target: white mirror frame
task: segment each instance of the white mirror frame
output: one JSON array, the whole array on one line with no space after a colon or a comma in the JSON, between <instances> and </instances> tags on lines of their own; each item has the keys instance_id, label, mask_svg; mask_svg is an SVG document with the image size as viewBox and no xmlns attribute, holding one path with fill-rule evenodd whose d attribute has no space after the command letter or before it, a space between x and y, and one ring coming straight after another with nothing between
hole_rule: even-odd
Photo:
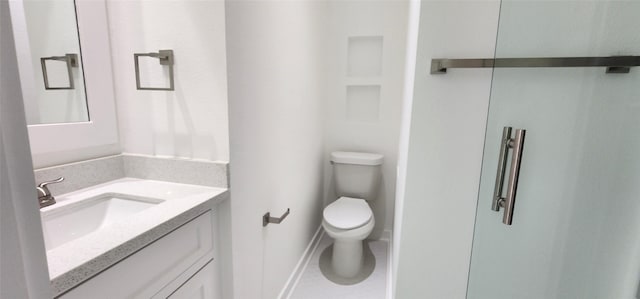
<instances>
[{"instance_id":1,"label":"white mirror frame","mask_svg":"<svg viewBox=\"0 0 640 299\"><path fill-rule=\"evenodd\" d=\"M86 122L28 125L31 150L35 168L78 161L113 154L120 153L115 102L114 88L106 7L106 2L102 0L76 0L76 7L88 107L90 121ZM10 0L10 7L12 16L18 61L31 61L27 34L24 30L26 23L24 15L24 8L22 0ZM20 67L20 77L23 93L23 97L34 96L33 89L35 84L31 69L26 67Z\"/></svg>"}]
</instances>

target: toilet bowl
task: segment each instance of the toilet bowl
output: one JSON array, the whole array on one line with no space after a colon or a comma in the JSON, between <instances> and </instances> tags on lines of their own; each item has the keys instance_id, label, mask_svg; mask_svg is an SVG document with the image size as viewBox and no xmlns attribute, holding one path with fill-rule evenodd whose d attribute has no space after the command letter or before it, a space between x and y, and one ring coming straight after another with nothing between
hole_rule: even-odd
<instances>
[{"instance_id":1,"label":"toilet bowl","mask_svg":"<svg viewBox=\"0 0 640 299\"><path fill-rule=\"evenodd\" d=\"M356 276L362 267L363 261L363 240L367 238L371 233L375 224L375 220L371 209L364 199L345 197L341 197L329 205L324 209L322 226L329 236L334 239L332 258L331 262L335 274L347 278Z\"/></svg>"}]
</instances>

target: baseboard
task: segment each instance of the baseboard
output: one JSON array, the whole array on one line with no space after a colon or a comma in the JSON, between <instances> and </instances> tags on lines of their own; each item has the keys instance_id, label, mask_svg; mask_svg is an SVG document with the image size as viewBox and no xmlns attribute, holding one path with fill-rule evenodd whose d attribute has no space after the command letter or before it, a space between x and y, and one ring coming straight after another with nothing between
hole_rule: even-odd
<instances>
[{"instance_id":1,"label":"baseboard","mask_svg":"<svg viewBox=\"0 0 640 299\"><path fill-rule=\"evenodd\" d=\"M285 299L290 297L292 292L295 288L308 265L312 257L324 234L324 231L320 225L317 230L303 254L299 260L297 264L280 293L278 297L280 299Z\"/></svg>"},{"instance_id":2,"label":"baseboard","mask_svg":"<svg viewBox=\"0 0 640 299\"><path fill-rule=\"evenodd\" d=\"M386 299L393 299L393 241L393 235L391 230L385 230L382 235L381 239L386 239L388 245L387 266L387 270L386 279L387 277L386 286Z\"/></svg>"},{"instance_id":3,"label":"baseboard","mask_svg":"<svg viewBox=\"0 0 640 299\"><path fill-rule=\"evenodd\" d=\"M386 230L385 228L381 234L379 240L384 241L391 242L392 230Z\"/></svg>"}]
</instances>

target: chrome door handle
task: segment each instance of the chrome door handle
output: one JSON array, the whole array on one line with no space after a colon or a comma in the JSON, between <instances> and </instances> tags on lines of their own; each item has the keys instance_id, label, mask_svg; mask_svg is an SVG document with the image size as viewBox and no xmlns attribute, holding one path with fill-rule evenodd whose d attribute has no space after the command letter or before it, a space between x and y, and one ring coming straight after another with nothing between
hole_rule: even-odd
<instances>
[{"instance_id":1,"label":"chrome door handle","mask_svg":"<svg viewBox=\"0 0 640 299\"><path fill-rule=\"evenodd\" d=\"M508 156L510 139L512 127L504 127L502 136L501 141L501 145L499 155L498 167L497 172L493 198L492 203L492 210L496 211L500 211L500 204L504 199L502 196L502 192L504 184L504 178L506 169L506 165Z\"/></svg>"},{"instance_id":2,"label":"chrome door handle","mask_svg":"<svg viewBox=\"0 0 640 299\"><path fill-rule=\"evenodd\" d=\"M503 223L511 226L512 222L520 169L526 130L522 129L516 129L514 138L511 138L512 127L504 127L501 142L496 180L491 209L498 212L502 206L504 208L503 217ZM509 149L513 149L506 197L502 197L503 188Z\"/></svg>"},{"instance_id":3,"label":"chrome door handle","mask_svg":"<svg viewBox=\"0 0 640 299\"><path fill-rule=\"evenodd\" d=\"M72 70L72 68L78 67L78 54L67 54L64 56L58 56L44 57L40 58L45 88L47 90L55 90L74 89L75 87ZM69 86L58 87L54 87L50 86L49 82L47 69L46 64L46 60L64 61L66 65L67 69L67 74L69 82Z\"/></svg>"}]
</instances>

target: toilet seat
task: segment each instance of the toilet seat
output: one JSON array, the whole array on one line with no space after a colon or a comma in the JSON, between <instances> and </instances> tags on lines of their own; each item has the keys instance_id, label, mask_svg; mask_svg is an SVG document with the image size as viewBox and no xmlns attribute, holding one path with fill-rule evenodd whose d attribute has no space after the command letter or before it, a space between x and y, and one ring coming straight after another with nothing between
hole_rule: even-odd
<instances>
[{"instance_id":1,"label":"toilet seat","mask_svg":"<svg viewBox=\"0 0 640 299\"><path fill-rule=\"evenodd\" d=\"M330 225L339 229L345 230L357 228L366 224L370 221L373 215L371 209L364 199L345 197L340 197L340 198L326 207L323 212L323 219Z\"/></svg>"}]
</instances>

